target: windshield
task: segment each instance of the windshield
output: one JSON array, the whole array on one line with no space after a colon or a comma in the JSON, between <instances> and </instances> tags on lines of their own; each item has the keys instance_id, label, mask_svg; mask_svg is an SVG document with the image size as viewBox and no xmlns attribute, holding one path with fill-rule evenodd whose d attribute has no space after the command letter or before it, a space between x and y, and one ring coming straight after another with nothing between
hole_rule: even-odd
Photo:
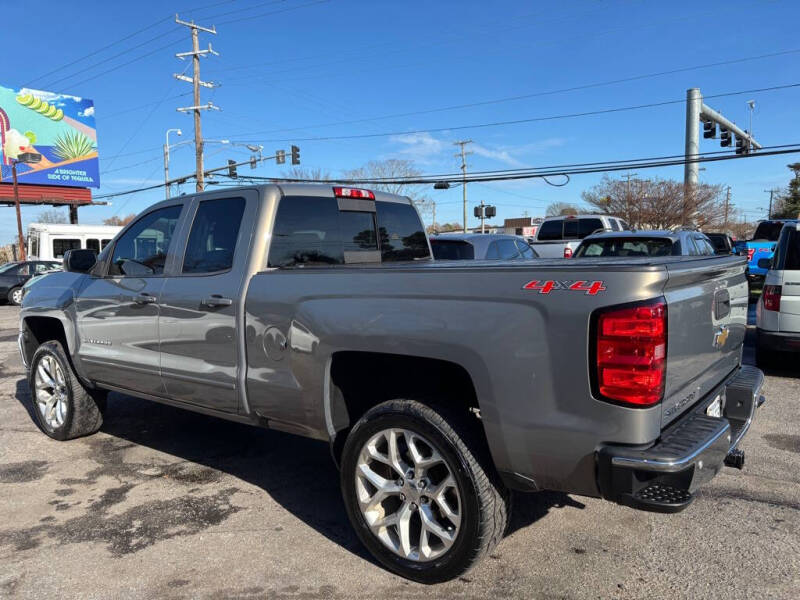
<instances>
[{"instance_id":1,"label":"windshield","mask_svg":"<svg viewBox=\"0 0 800 600\"><path fill-rule=\"evenodd\" d=\"M672 254L672 240L665 238L646 238L642 237L626 238L604 238L592 240L584 240L576 251L574 257L624 257L647 256L668 256Z\"/></svg>"},{"instance_id":2,"label":"windshield","mask_svg":"<svg viewBox=\"0 0 800 600\"><path fill-rule=\"evenodd\" d=\"M778 241L780 233L784 223L779 221L765 221L758 224L752 240Z\"/></svg>"},{"instance_id":3,"label":"windshield","mask_svg":"<svg viewBox=\"0 0 800 600\"><path fill-rule=\"evenodd\" d=\"M434 257L437 260L470 260L474 259L474 247L468 242L460 240L446 240L430 239Z\"/></svg>"},{"instance_id":4,"label":"windshield","mask_svg":"<svg viewBox=\"0 0 800 600\"><path fill-rule=\"evenodd\" d=\"M4 273L11 270L16 267L17 267L19 263L11 262L13 263L7 263L1 266L0 267L0 273Z\"/></svg>"}]
</instances>

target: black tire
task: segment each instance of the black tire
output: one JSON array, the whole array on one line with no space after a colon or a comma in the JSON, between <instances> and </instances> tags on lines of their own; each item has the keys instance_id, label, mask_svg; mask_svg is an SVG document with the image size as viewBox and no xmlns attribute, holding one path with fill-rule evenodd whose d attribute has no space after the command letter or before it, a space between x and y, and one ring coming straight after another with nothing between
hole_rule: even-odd
<instances>
[{"instance_id":1,"label":"black tire","mask_svg":"<svg viewBox=\"0 0 800 600\"><path fill-rule=\"evenodd\" d=\"M16 287L12 288L8 291L7 296L7 300L9 304L13 305L17 305L17 306L21 304L21 294L19 297L19 302L14 298L21 293L22 289L19 285Z\"/></svg>"},{"instance_id":2,"label":"black tire","mask_svg":"<svg viewBox=\"0 0 800 600\"><path fill-rule=\"evenodd\" d=\"M107 394L101 391L90 390L84 387L74 372L70 361L58 341L48 341L38 347L32 358L28 378L32 396L33 410L40 429L53 439L62 441L93 434L102 426ZM56 360L63 373L66 385L67 397L67 407L63 425L52 428L46 421L37 404L35 374L44 356L50 356Z\"/></svg>"},{"instance_id":3,"label":"black tire","mask_svg":"<svg viewBox=\"0 0 800 600\"><path fill-rule=\"evenodd\" d=\"M455 415L441 407L432 407L413 400L391 400L378 405L368 411L353 427L344 445L341 464L341 486L348 516L359 538L371 553L388 569L406 578L428 584L446 581L462 575L489 553L503 537L509 519L511 496L495 472L479 423L470 423L468 415ZM413 561L400 556L388 548L372 533L361 511L357 497L355 478L359 455L364 444L375 434L389 428L401 428L409 430L430 440L444 458L456 482L461 499L461 525L452 547L439 558L426 562Z\"/></svg>"}]
</instances>

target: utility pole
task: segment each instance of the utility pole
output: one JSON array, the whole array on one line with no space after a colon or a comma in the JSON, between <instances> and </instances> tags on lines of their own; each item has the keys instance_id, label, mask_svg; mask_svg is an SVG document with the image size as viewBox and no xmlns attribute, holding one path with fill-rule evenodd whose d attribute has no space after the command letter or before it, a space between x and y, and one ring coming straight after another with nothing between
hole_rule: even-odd
<instances>
[{"instance_id":1,"label":"utility pole","mask_svg":"<svg viewBox=\"0 0 800 600\"><path fill-rule=\"evenodd\" d=\"M631 173L629 172L622 176L626 178L626 220L629 224L633 221L631 213L631 199L632 201L631 192L631 178L637 176L639 173Z\"/></svg>"},{"instance_id":2,"label":"utility pole","mask_svg":"<svg viewBox=\"0 0 800 600\"><path fill-rule=\"evenodd\" d=\"M768 190L762 190L765 192L769 192L770 196L768 214L768 220L772 218L772 213L773 197L775 190L776 189L772 189Z\"/></svg>"},{"instance_id":3,"label":"utility pole","mask_svg":"<svg viewBox=\"0 0 800 600\"><path fill-rule=\"evenodd\" d=\"M200 87L214 88L216 84L209 82L205 82L200 79L200 57L208 54L219 55L212 48L210 43L207 50L199 50L199 31L216 34L215 27L208 28L199 26L193 22L181 21L176 14L175 23L191 28L192 51L188 52L177 53L176 56L182 60L188 56L192 56L193 68L193 76L189 78L181 74L173 74L176 79L192 82L193 88L193 106L175 109L180 112L194 112L194 136L196 159L196 191L200 193L204 189L203 144L201 124L201 110L220 110L210 102L205 105L200 106Z\"/></svg>"},{"instance_id":4,"label":"utility pole","mask_svg":"<svg viewBox=\"0 0 800 600\"><path fill-rule=\"evenodd\" d=\"M729 216L731 187L727 186L725 202L724 209L724 231L727 231L728 227Z\"/></svg>"},{"instance_id":5,"label":"utility pole","mask_svg":"<svg viewBox=\"0 0 800 600\"><path fill-rule=\"evenodd\" d=\"M465 152L465 146L468 144L473 143L472 140L455 141L454 144L460 146L460 152L454 156L461 158L462 182L463 204L463 232L467 234L467 201L466 178L466 156L474 153L470 152Z\"/></svg>"},{"instance_id":6,"label":"utility pole","mask_svg":"<svg viewBox=\"0 0 800 600\"><path fill-rule=\"evenodd\" d=\"M13 191L16 213L18 232L19 254L19 261L26 261L26 252L21 217L20 202L19 198L16 162L13 158L11 162L13 179Z\"/></svg>"}]
</instances>

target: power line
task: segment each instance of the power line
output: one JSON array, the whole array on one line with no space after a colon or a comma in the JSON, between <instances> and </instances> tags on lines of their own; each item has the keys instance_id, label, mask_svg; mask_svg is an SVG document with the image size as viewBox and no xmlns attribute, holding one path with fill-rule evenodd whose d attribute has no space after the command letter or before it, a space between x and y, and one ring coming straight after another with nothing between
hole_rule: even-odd
<instances>
[{"instance_id":1,"label":"power line","mask_svg":"<svg viewBox=\"0 0 800 600\"><path fill-rule=\"evenodd\" d=\"M715 162L800 153L800 142L772 147L765 147L759 153L719 156L706 156L715 153L697 154L687 161L683 156L670 160L649 159L645 162L636 162L642 159L631 159L623 161L614 161L586 168L563 168L553 167L547 172L537 172L532 168L530 172L502 172L498 174L480 175L473 174L465 178L467 182L480 182L503 181L597 173L627 170L633 168L646 169L680 165L690 162ZM440 181L462 182L462 173L452 173L446 178L426 176L392 179L381 178L313 180L281 177L258 177L239 175L239 179L256 182L303 182L331 184L336 183L352 184L371 183L430 184ZM164 182L155 185L95 196L96 200L132 194L163 187ZM195 175L187 175L187 180Z\"/></svg>"},{"instance_id":2,"label":"power line","mask_svg":"<svg viewBox=\"0 0 800 600\"><path fill-rule=\"evenodd\" d=\"M259 132L266 134L342 125L348 125L388 119L429 114L477 107L578 91L626 83L707 68L736 64L756 60L800 53L800 48L753 56L709 63L616 79L527 94L506 97L455 105L434 108L345 121L332 122L293 128L283 128Z\"/></svg>"},{"instance_id":3,"label":"power line","mask_svg":"<svg viewBox=\"0 0 800 600\"><path fill-rule=\"evenodd\" d=\"M238 18L220 22L219 25L222 25L234 23L246 20L251 20L260 18L267 16L299 9L323 3L329 2L331 0L316 0L316 1L305 4L289 7L282 9L263 13L254 15L250 15ZM208 18L214 18L213 16Z\"/></svg>"},{"instance_id":4,"label":"power line","mask_svg":"<svg viewBox=\"0 0 800 600\"><path fill-rule=\"evenodd\" d=\"M316 141L386 137L450 131L483 128L539 122L608 114L666 106L684 103L685 99L678 99L627 106L563 114L493 122L432 128L400 131L334 136L323 136L300 138L277 138L260 140L265 142L310 141ZM707 98L717 98L794 88L800 87L800 83L789 84L731 92L703 96ZM265 132L251 132L256 134L260 134Z\"/></svg>"}]
</instances>

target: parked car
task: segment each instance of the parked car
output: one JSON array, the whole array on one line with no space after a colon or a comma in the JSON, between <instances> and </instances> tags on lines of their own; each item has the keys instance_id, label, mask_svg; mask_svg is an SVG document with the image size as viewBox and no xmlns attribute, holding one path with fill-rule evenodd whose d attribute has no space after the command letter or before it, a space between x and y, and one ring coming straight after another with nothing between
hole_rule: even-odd
<instances>
[{"instance_id":1,"label":"parked car","mask_svg":"<svg viewBox=\"0 0 800 600\"><path fill-rule=\"evenodd\" d=\"M606 215L568 215L568 216L547 217L538 228L532 245L538 254L544 258L568 258L572 256L575 249L585 237L599 231L621 231L630 229L625 221L617 217Z\"/></svg>"},{"instance_id":2,"label":"parked car","mask_svg":"<svg viewBox=\"0 0 800 600\"><path fill-rule=\"evenodd\" d=\"M5 264L0 267L0 299L6 299L9 303L17 305L21 304L22 298L22 287L28 280L36 274L62 266L59 262L51 261L20 261Z\"/></svg>"},{"instance_id":3,"label":"parked car","mask_svg":"<svg viewBox=\"0 0 800 600\"><path fill-rule=\"evenodd\" d=\"M725 255L734 253L735 249L735 240L731 234L722 232L704 232L711 242L715 249L715 253Z\"/></svg>"},{"instance_id":4,"label":"parked car","mask_svg":"<svg viewBox=\"0 0 800 600\"><path fill-rule=\"evenodd\" d=\"M800 352L800 224L783 225L773 258L760 258L758 266L766 271L763 290L757 305L757 364L762 365L769 364L779 352Z\"/></svg>"},{"instance_id":5,"label":"parked car","mask_svg":"<svg viewBox=\"0 0 800 600\"><path fill-rule=\"evenodd\" d=\"M687 230L670 231L666 230L638 230L636 231L596 233L585 238L579 245L574 254L574 258L603 257L678 256L710 256L715 254L715 250L711 242L706 235L697 231Z\"/></svg>"},{"instance_id":6,"label":"parked car","mask_svg":"<svg viewBox=\"0 0 800 600\"><path fill-rule=\"evenodd\" d=\"M26 295L20 315L19 348L33 395L33 415L44 433L60 441L96 432L102 425L106 391L113 390L239 422L328 441L339 467L345 510L360 540L384 566L410 579L431 583L458 577L493 549L507 527L511 489L532 492L546 489L602 498L644 511L675 512L690 506L698 489L725 465L742 467L744 456L738 445L750 426L761 392L763 373L741 363L747 316L747 285L740 257L656 258L584 262L558 260L505 262L433 261L420 216L408 198L369 190L302 184L280 184L226 189L168 199L145 210L98 256L88 249L70 250L64 257L65 272L49 275Z\"/></svg>"},{"instance_id":7,"label":"parked car","mask_svg":"<svg viewBox=\"0 0 800 600\"><path fill-rule=\"evenodd\" d=\"M445 233L429 237L434 259L439 260L520 260L538 258L537 254L524 238L518 236L505 234L483 234Z\"/></svg>"},{"instance_id":8,"label":"parked car","mask_svg":"<svg viewBox=\"0 0 800 600\"><path fill-rule=\"evenodd\" d=\"M759 265L759 260L772 258L774 249L784 224L795 224L799 221L795 219L774 219L760 222L757 227L751 240L736 242L735 246L741 254L746 254L748 258L748 279L751 283L758 284L763 283L767 270Z\"/></svg>"}]
</instances>

